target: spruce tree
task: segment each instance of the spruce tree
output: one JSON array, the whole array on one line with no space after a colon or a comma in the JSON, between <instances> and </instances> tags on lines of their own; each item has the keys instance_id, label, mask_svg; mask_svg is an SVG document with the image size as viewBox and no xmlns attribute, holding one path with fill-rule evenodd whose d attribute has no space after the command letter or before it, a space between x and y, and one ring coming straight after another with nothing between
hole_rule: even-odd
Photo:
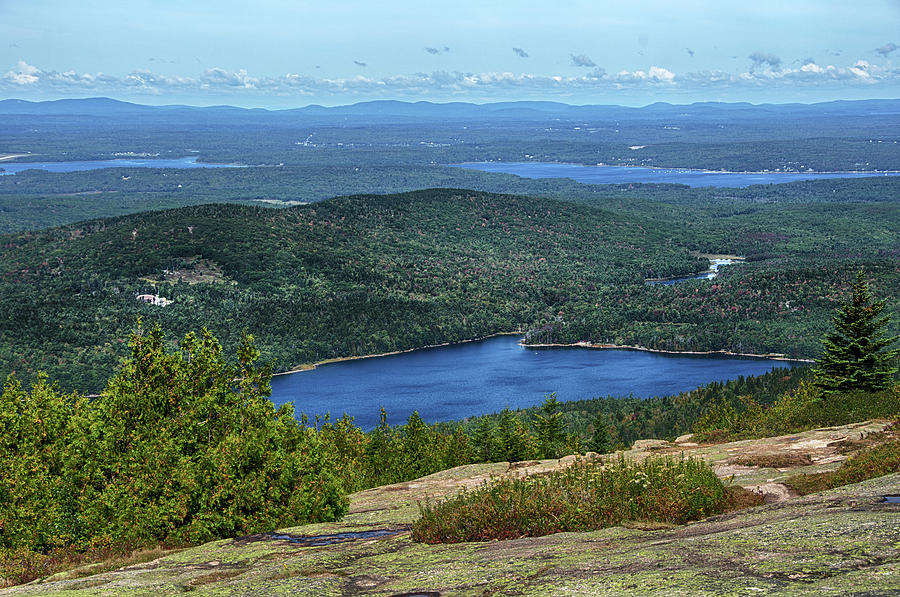
<instances>
[{"instance_id":1,"label":"spruce tree","mask_svg":"<svg viewBox=\"0 0 900 597\"><path fill-rule=\"evenodd\" d=\"M562 418L562 414L559 410L560 405L555 392L546 397L535 419L535 425L537 433L537 443L538 457L544 459L559 458L565 447L566 438Z\"/></svg>"},{"instance_id":2,"label":"spruce tree","mask_svg":"<svg viewBox=\"0 0 900 597\"><path fill-rule=\"evenodd\" d=\"M609 426L608 415L603 412L598 412L593 422L594 430L590 441L587 447L592 451L602 454L608 453L612 451L612 444L609 432Z\"/></svg>"},{"instance_id":3,"label":"spruce tree","mask_svg":"<svg viewBox=\"0 0 900 597\"><path fill-rule=\"evenodd\" d=\"M499 453L494 455L495 461L519 462L531 458L534 452L531 435L515 412L507 407L500 414L497 430L497 445Z\"/></svg>"},{"instance_id":4,"label":"spruce tree","mask_svg":"<svg viewBox=\"0 0 900 597\"><path fill-rule=\"evenodd\" d=\"M478 462L493 462L499 451L497 447L496 432L496 428L490 416L482 416L479 420L473 435L473 445L476 458Z\"/></svg>"},{"instance_id":5,"label":"spruce tree","mask_svg":"<svg viewBox=\"0 0 900 597\"><path fill-rule=\"evenodd\" d=\"M874 301L862 270L859 270L855 282L851 284L852 295L850 300L841 304L833 319L835 331L826 335L823 341L824 351L815 368L816 383L827 394L855 391L875 392L889 388L897 371L895 364L900 350L887 350L899 337L884 337L884 331L890 319L888 315L881 316L886 300Z\"/></svg>"}]
</instances>

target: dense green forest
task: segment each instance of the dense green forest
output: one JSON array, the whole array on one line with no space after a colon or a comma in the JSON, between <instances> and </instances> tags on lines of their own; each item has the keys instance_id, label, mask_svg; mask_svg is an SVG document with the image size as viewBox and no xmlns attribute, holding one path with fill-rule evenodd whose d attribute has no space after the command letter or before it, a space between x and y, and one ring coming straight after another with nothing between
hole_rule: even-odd
<instances>
[{"instance_id":1,"label":"dense green forest","mask_svg":"<svg viewBox=\"0 0 900 597\"><path fill-rule=\"evenodd\" d=\"M120 345L139 315L181 335L199 324L207 325L231 347L245 328L255 332L265 356L284 368L332 357L389 351L513 330L557 313L557 307L604 288L643 283L643 277L677 274L703 268L704 261L669 243L660 226L569 203L459 191L423 191L406 195L350 197L287 210L215 205L141 214L7 237L0 252L3 269L3 359L5 372L46 369L67 386L94 389L121 354ZM176 302L161 308L136 301L135 295L154 291Z\"/></svg>"},{"instance_id":2,"label":"dense green forest","mask_svg":"<svg viewBox=\"0 0 900 597\"><path fill-rule=\"evenodd\" d=\"M880 295L896 310L900 266L896 258L897 206L883 202L781 206L704 218L702 213L675 230L665 220L571 202L455 190L430 190L398 195L363 195L285 209L213 205L133 215L5 236L0 251L3 308L0 323L0 369L29 375L45 369L66 388L95 392L123 353L125 339L139 316L179 335L204 324L233 349L245 328L255 334L264 357L283 370L327 358L385 352L515 330L528 331L532 342L592 342L641 345L670 350L718 350L814 357L832 311L854 272L863 265ZM690 250L737 252L747 255L749 263L725 268L717 280L649 287L643 279L701 271L708 263ZM135 296L154 292L175 302L164 307L140 303Z\"/></svg>"},{"instance_id":3,"label":"dense green forest","mask_svg":"<svg viewBox=\"0 0 900 597\"><path fill-rule=\"evenodd\" d=\"M0 233L32 230L95 218L208 203L234 202L267 206L287 206L349 194L405 192L425 188L457 188L585 202L670 222L735 214L747 216L760 211L771 213L772 204L793 204L894 202L900 191L900 177L876 177L865 179L837 179L751 186L747 188L695 188L671 184L588 185L565 179L525 179L511 175L435 165L372 165L362 161L357 166L315 161L309 164L231 169L169 169L119 168L56 174L33 169L13 176L0 176Z\"/></svg>"},{"instance_id":4,"label":"dense green forest","mask_svg":"<svg viewBox=\"0 0 900 597\"><path fill-rule=\"evenodd\" d=\"M108 159L130 155L169 157L195 155L206 161L245 164L247 168L190 170L123 168L56 174L34 170L0 179L0 302L0 373L48 371L65 387L95 392L124 352L125 340L140 316L179 335L204 324L233 349L244 327L256 335L263 354L281 370L327 358L389 351L513 330L527 331L530 342L637 344L665 350L725 350L816 357L829 315L857 268L864 267L876 293L897 310L900 178L834 179L732 189L659 184L587 185L564 179L531 180L446 166L468 160L522 160L694 167L737 170L895 170L900 162L895 101L773 106L739 104L655 105L640 109L552 104L445 105L389 103L273 112L227 109L151 108L98 99L41 106L13 102L0 106L0 151L26 154L17 161ZM740 254L747 263L724 268L717 280L649 287L642 280L700 271L706 266L699 253ZM139 303L134 296L153 292L175 301L165 308ZM426 188L450 189L377 196Z\"/></svg>"}]
</instances>

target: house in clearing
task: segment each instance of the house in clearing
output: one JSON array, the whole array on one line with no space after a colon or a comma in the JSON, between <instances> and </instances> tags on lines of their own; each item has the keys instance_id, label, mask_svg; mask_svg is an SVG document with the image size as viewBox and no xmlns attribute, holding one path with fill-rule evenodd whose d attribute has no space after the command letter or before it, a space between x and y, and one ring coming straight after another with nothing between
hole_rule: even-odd
<instances>
[{"instance_id":1,"label":"house in clearing","mask_svg":"<svg viewBox=\"0 0 900 597\"><path fill-rule=\"evenodd\" d=\"M172 303L173 301L169 299L153 294L140 294L136 296L136 300L148 303L158 306L166 306Z\"/></svg>"}]
</instances>

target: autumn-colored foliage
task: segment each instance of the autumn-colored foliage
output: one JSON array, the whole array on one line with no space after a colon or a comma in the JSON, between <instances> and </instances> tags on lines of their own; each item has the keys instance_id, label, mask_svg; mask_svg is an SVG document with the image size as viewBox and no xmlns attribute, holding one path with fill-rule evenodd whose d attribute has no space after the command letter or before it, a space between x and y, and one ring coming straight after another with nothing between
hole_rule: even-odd
<instances>
[{"instance_id":1,"label":"autumn-colored foliage","mask_svg":"<svg viewBox=\"0 0 900 597\"><path fill-rule=\"evenodd\" d=\"M724 511L730 500L725 487L704 461L688 458L658 457L639 462L619 458L607 464L580 464L547 475L523 478L500 478L442 502L420 504L421 518L413 524L413 539L427 543L451 543L539 536L558 532L594 530L628 521L681 523Z\"/></svg>"}]
</instances>

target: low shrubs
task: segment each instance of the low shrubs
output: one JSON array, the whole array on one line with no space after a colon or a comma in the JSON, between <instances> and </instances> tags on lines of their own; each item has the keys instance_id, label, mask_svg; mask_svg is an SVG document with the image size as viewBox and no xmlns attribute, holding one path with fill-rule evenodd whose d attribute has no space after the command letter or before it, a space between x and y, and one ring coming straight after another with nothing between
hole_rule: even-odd
<instances>
[{"instance_id":1,"label":"low shrubs","mask_svg":"<svg viewBox=\"0 0 900 597\"><path fill-rule=\"evenodd\" d=\"M168 351L161 330L132 334L130 355L99 397L92 400L60 393L42 377L28 393L14 378L7 379L0 402L0 576L21 579L40 572L45 558L28 556L30 551L63 559L66 553L88 553L99 548L192 543L314 522L335 520L348 510L346 492L315 430L296 422L290 407L277 408L268 400L270 368L256 366L258 354L250 337L244 338L235 363L226 363L219 343L207 332L187 335L174 352Z\"/></svg>"},{"instance_id":2,"label":"low shrubs","mask_svg":"<svg viewBox=\"0 0 900 597\"><path fill-rule=\"evenodd\" d=\"M789 478L784 483L800 494L805 495L871 479L900 471L900 438L868 448L844 462L840 468L834 471L805 475L800 475Z\"/></svg>"},{"instance_id":3,"label":"low shrubs","mask_svg":"<svg viewBox=\"0 0 900 597\"><path fill-rule=\"evenodd\" d=\"M66 547L56 547L45 553L34 552L25 548L10 550L0 549L0 588L17 585L68 570L67 578L79 578L151 561L175 552L177 549L169 549L161 545L150 548L135 549L125 544L111 546L94 547L84 551L76 550Z\"/></svg>"},{"instance_id":4,"label":"low shrubs","mask_svg":"<svg viewBox=\"0 0 900 597\"><path fill-rule=\"evenodd\" d=\"M807 454L797 453L779 453L775 454L753 454L731 458L729 462L736 465L778 469L813 465L813 461Z\"/></svg>"},{"instance_id":5,"label":"low shrubs","mask_svg":"<svg viewBox=\"0 0 900 597\"><path fill-rule=\"evenodd\" d=\"M891 389L875 393L857 392L824 396L819 387L804 381L796 390L782 395L769 407L764 407L748 397L744 397L735 402L722 400L716 403L693 425L694 441L723 441L776 436L824 427L844 425L877 418L892 418L900 414L900 385L894 385Z\"/></svg>"},{"instance_id":6,"label":"low shrubs","mask_svg":"<svg viewBox=\"0 0 900 597\"><path fill-rule=\"evenodd\" d=\"M639 463L621 458L606 464L580 464L546 475L523 478L501 478L442 502L420 504L421 518L412 525L413 540L429 543L450 543L538 536L567 531L587 531L615 525L625 521L643 521L681 523L724 511L729 505L729 492L704 461L691 458L651 458Z\"/></svg>"}]
</instances>

